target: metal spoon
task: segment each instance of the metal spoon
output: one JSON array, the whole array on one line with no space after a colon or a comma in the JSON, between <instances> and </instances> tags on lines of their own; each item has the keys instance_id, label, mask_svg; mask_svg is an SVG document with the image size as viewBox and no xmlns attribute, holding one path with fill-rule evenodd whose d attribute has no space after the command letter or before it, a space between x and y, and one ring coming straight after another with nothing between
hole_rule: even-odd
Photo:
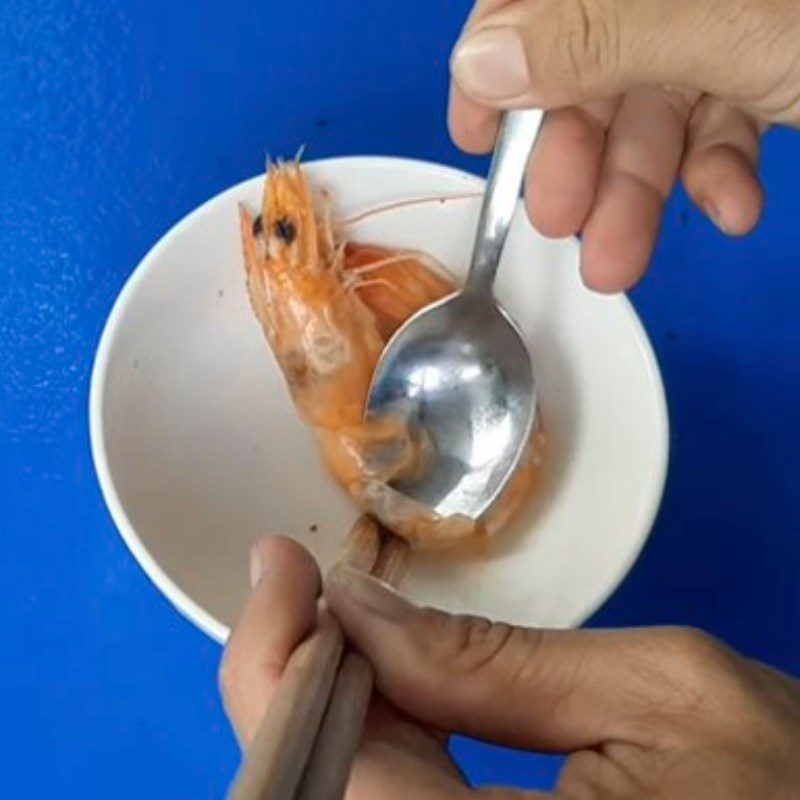
<instances>
[{"instance_id":1,"label":"metal spoon","mask_svg":"<svg viewBox=\"0 0 800 800\"><path fill-rule=\"evenodd\" d=\"M492 287L510 224L516 209L527 162L542 119L539 110L507 111L501 124L483 202L471 264L464 288L458 293L428 307L411 317L391 338L376 369L368 398L367 413L373 415L389 414L406 420L411 429L423 432L431 445L426 463L415 477L392 484L394 488L445 516L460 514L477 519L493 504L515 470L527 445L536 413L535 383L530 354L517 326L495 301Z\"/></svg>"}]
</instances>

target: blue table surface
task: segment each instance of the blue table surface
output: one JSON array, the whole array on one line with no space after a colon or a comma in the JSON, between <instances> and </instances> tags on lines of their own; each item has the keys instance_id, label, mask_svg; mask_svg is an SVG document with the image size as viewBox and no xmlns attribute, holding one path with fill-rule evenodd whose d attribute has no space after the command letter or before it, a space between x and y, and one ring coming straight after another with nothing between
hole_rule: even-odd
<instances>
[{"instance_id":1,"label":"blue table surface","mask_svg":"<svg viewBox=\"0 0 800 800\"><path fill-rule=\"evenodd\" d=\"M2 228L0 288L0 494L0 707L3 715L2 796L193 800L221 797L239 757L215 688L219 648L177 614L147 580L117 535L99 493L87 447L87 389L92 357L105 318L126 277L157 238L199 202L263 168L265 152L291 154L305 141L308 157L371 153L415 156L482 172L486 162L460 154L448 140L444 122L448 52L467 11L468 0L304 0L295 3L194 0L3 0L0 16L0 190ZM770 198L759 230L742 241L726 240L677 192L669 204L652 273L632 296L660 358L672 416L672 461L665 501L651 541L623 586L590 623L603 627L677 622L701 626L754 656L800 674L800 315L800 179L800 136L780 129L766 139L762 171ZM454 748L473 781L550 786L560 760L510 752L459 739Z\"/></svg>"}]
</instances>

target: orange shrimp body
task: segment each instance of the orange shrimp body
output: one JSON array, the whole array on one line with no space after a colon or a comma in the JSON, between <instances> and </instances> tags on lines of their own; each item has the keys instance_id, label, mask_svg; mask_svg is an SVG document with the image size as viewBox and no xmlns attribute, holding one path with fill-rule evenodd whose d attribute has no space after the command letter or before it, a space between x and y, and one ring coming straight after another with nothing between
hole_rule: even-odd
<instances>
[{"instance_id":1,"label":"orange shrimp body","mask_svg":"<svg viewBox=\"0 0 800 800\"><path fill-rule=\"evenodd\" d=\"M359 296L374 314L381 335L386 341L416 311L452 293L455 289L455 283L445 275L441 266L429 256L423 253L398 253L388 248L351 242L346 242L344 250L344 263L345 275Z\"/></svg>"},{"instance_id":2,"label":"orange shrimp body","mask_svg":"<svg viewBox=\"0 0 800 800\"><path fill-rule=\"evenodd\" d=\"M313 427L326 467L359 504L416 547L443 547L495 531L506 523L531 493L540 455L539 432L513 481L482 521L460 517L442 518L390 488L390 480L412 473L424 453L424 443L415 439L399 420L365 420L364 410L372 374L387 339L411 314L454 291L455 285L440 265L427 254L401 252L382 247L337 240L325 206L319 209L298 163L269 165L260 216L255 219L242 207L240 218L250 301L288 384L295 405L304 421Z\"/></svg>"}]
</instances>

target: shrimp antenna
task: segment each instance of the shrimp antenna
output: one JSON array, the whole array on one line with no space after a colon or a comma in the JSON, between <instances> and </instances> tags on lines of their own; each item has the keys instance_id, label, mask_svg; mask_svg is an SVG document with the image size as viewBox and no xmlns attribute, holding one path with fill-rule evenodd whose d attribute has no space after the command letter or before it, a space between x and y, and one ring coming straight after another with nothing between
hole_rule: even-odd
<instances>
[{"instance_id":1,"label":"shrimp antenna","mask_svg":"<svg viewBox=\"0 0 800 800\"><path fill-rule=\"evenodd\" d=\"M301 161L306 149L307 145L308 144L304 143L298 149L294 159L295 162L298 163Z\"/></svg>"},{"instance_id":2,"label":"shrimp antenna","mask_svg":"<svg viewBox=\"0 0 800 800\"><path fill-rule=\"evenodd\" d=\"M451 201L474 199L482 196L484 192L472 192L444 195L425 196L404 200L400 200L377 206L338 220L337 227L343 227L355 224L375 215L388 212L403 207L437 203L441 205Z\"/></svg>"}]
</instances>

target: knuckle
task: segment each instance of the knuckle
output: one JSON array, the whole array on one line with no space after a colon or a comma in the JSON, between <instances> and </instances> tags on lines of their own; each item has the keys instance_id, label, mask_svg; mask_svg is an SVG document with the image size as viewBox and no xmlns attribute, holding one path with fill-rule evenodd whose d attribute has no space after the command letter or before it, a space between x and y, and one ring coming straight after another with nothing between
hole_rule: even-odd
<instances>
[{"instance_id":1,"label":"knuckle","mask_svg":"<svg viewBox=\"0 0 800 800\"><path fill-rule=\"evenodd\" d=\"M759 689L762 685L746 661L713 636L693 628L666 628L662 636L663 654L670 667L665 673L663 683L668 703L676 713L689 714L712 725L744 725L753 730L764 721L767 705Z\"/></svg>"},{"instance_id":2,"label":"knuckle","mask_svg":"<svg viewBox=\"0 0 800 800\"><path fill-rule=\"evenodd\" d=\"M593 750L582 750L571 755L560 774L558 782L558 796L570 800L586 800L600 796L601 787L597 785L599 776L601 775L606 757ZM615 795L618 799L620 795Z\"/></svg>"},{"instance_id":3,"label":"knuckle","mask_svg":"<svg viewBox=\"0 0 800 800\"><path fill-rule=\"evenodd\" d=\"M666 648L677 657L677 662L681 668L690 673L697 672L705 672L709 664L717 662L721 654L721 647L717 640L710 635L699 629L691 627L676 626L665 629L663 636L663 643Z\"/></svg>"},{"instance_id":4,"label":"knuckle","mask_svg":"<svg viewBox=\"0 0 800 800\"><path fill-rule=\"evenodd\" d=\"M663 100L682 124L686 122L692 109L696 105L701 95L697 91L675 86L661 88L661 93Z\"/></svg>"},{"instance_id":5,"label":"knuckle","mask_svg":"<svg viewBox=\"0 0 800 800\"><path fill-rule=\"evenodd\" d=\"M529 632L504 623L495 623L483 618L472 616L444 616L439 618L439 625L447 629L440 631L438 651L435 656L439 668L438 673L444 676L456 673L471 675L491 669L496 669L499 664L506 664L509 658L517 649L522 650L527 648L521 647Z\"/></svg>"},{"instance_id":6,"label":"knuckle","mask_svg":"<svg viewBox=\"0 0 800 800\"><path fill-rule=\"evenodd\" d=\"M728 63L748 63L753 61L753 54L758 53L760 57L757 69L746 70L726 70L725 75L726 93L733 99L755 109L759 115L774 121L796 123L800 118L800 90L797 83L800 78L800 55L796 46L797 37L800 30L800 5L793 2L755 4L746 0L716 0L708 5L708 12L717 25L723 24L727 32L728 52Z\"/></svg>"},{"instance_id":7,"label":"knuckle","mask_svg":"<svg viewBox=\"0 0 800 800\"><path fill-rule=\"evenodd\" d=\"M560 51L561 60L577 82L583 83L593 76L615 74L619 68L621 53L620 27L614 4L600 0L563 0L558 5L558 33L555 41Z\"/></svg>"},{"instance_id":8,"label":"knuckle","mask_svg":"<svg viewBox=\"0 0 800 800\"><path fill-rule=\"evenodd\" d=\"M698 629L689 627L669 627L660 632L657 657L662 663L663 686L668 698L674 706L687 710L695 710L706 705L720 690L726 676L730 675L730 655L715 638Z\"/></svg>"},{"instance_id":9,"label":"knuckle","mask_svg":"<svg viewBox=\"0 0 800 800\"><path fill-rule=\"evenodd\" d=\"M797 126L800 122L800 55L789 68L778 70L764 82L764 86L756 92L752 106L768 120Z\"/></svg>"}]
</instances>

